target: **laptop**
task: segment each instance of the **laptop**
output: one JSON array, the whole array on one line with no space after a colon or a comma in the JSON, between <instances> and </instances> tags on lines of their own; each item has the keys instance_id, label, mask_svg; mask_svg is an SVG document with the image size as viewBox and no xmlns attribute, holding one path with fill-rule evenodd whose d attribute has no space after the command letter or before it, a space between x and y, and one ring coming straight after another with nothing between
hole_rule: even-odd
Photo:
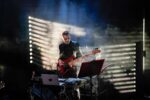
<instances>
[{"instance_id":1,"label":"laptop","mask_svg":"<svg viewBox=\"0 0 150 100\"><path fill-rule=\"evenodd\" d=\"M53 74L41 74L41 78L43 86L44 85L55 85L55 86L59 85L58 76L59 75Z\"/></svg>"},{"instance_id":2,"label":"laptop","mask_svg":"<svg viewBox=\"0 0 150 100\"><path fill-rule=\"evenodd\" d=\"M99 59L101 60L95 60L88 62L84 62L82 63L78 74L78 78L90 76L99 75L101 73L101 69L102 69L104 63L104 59Z\"/></svg>"}]
</instances>

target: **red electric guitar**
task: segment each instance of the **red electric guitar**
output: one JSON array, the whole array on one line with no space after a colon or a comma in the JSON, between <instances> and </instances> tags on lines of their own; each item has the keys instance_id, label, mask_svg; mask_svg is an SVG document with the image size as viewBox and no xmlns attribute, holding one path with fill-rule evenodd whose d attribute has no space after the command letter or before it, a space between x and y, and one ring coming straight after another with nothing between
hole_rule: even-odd
<instances>
[{"instance_id":1,"label":"red electric guitar","mask_svg":"<svg viewBox=\"0 0 150 100\"><path fill-rule=\"evenodd\" d=\"M91 55L92 55L102 52L100 50L96 49L94 50L93 50L89 53L80 57L75 59L75 57L73 56L70 57L64 60L63 59L63 64L59 64L59 62L57 66L58 72L61 76L65 76L69 71L74 70L75 65L74 67L74 65L78 62L79 62L83 59ZM67 68L66 70L66 66L67 64Z\"/></svg>"}]
</instances>

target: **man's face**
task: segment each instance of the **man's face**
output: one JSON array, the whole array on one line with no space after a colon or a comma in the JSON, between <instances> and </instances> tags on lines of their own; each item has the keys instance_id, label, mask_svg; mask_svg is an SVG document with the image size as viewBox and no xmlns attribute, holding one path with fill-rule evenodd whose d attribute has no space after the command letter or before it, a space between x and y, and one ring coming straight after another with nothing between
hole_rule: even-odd
<instances>
[{"instance_id":1,"label":"man's face","mask_svg":"<svg viewBox=\"0 0 150 100\"><path fill-rule=\"evenodd\" d=\"M65 44L69 44L70 42L70 35L63 35L63 40Z\"/></svg>"}]
</instances>

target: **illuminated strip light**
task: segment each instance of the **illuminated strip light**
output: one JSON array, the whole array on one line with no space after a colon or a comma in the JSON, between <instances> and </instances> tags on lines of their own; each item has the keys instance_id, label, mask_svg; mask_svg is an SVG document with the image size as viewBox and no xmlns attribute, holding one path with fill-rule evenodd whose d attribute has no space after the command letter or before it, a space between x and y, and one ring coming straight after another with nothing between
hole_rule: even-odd
<instances>
[{"instance_id":1,"label":"illuminated strip light","mask_svg":"<svg viewBox=\"0 0 150 100\"><path fill-rule=\"evenodd\" d=\"M51 59L47 57L43 56L41 56L33 55L32 59L37 59L46 61L50 61Z\"/></svg>"},{"instance_id":2,"label":"illuminated strip light","mask_svg":"<svg viewBox=\"0 0 150 100\"><path fill-rule=\"evenodd\" d=\"M41 44L36 42L35 41L33 45L36 45L42 48L48 49L50 46Z\"/></svg>"},{"instance_id":3,"label":"illuminated strip light","mask_svg":"<svg viewBox=\"0 0 150 100\"><path fill-rule=\"evenodd\" d=\"M113 79L109 79L110 81L114 83L115 82L126 81L130 81L131 80L132 81L136 79L136 77L130 77L132 78L126 77L125 78L121 78Z\"/></svg>"},{"instance_id":4,"label":"illuminated strip light","mask_svg":"<svg viewBox=\"0 0 150 100\"><path fill-rule=\"evenodd\" d=\"M135 48L120 48L118 49L113 49L107 50L109 49L105 50L104 48L104 52L106 53L117 52L121 52L134 51L137 49Z\"/></svg>"},{"instance_id":5,"label":"illuminated strip light","mask_svg":"<svg viewBox=\"0 0 150 100\"><path fill-rule=\"evenodd\" d=\"M46 52L44 53L50 54L50 50L42 48L40 48L41 53L42 52Z\"/></svg>"},{"instance_id":6,"label":"illuminated strip light","mask_svg":"<svg viewBox=\"0 0 150 100\"><path fill-rule=\"evenodd\" d=\"M50 57L48 56L53 56L53 58L55 58L60 54L58 54L51 52L40 52L35 50L34 49L33 54L40 56L44 56L48 58Z\"/></svg>"},{"instance_id":7,"label":"illuminated strip light","mask_svg":"<svg viewBox=\"0 0 150 100\"><path fill-rule=\"evenodd\" d=\"M136 44L134 43L130 44L123 44L115 45L111 45L103 46L103 48L108 49L113 48L115 48L118 47L116 48L121 47L125 47L134 46L135 48Z\"/></svg>"},{"instance_id":8,"label":"illuminated strip light","mask_svg":"<svg viewBox=\"0 0 150 100\"><path fill-rule=\"evenodd\" d=\"M40 40L35 38L33 38L32 41L33 41L32 44L34 45L35 44L48 45L49 45L49 43L45 41Z\"/></svg>"},{"instance_id":9,"label":"illuminated strip light","mask_svg":"<svg viewBox=\"0 0 150 100\"><path fill-rule=\"evenodd\" d=\"M34 42L34 44L32 44L32 48L35 50L40 51L42 49L46 50L49 51L49 49L45 47L47 45L43 45L41 42L41 44L37 42ZM44 48L42 48L42 47L43 47Z\"/></svg>"},{"instance_id":10,"label":"illuminated strip light","mask_svg":"<svg viewBox=\"0 0 150 100\"><path fill-rule=\"evenodd\" d=\"M115 73L119 72L117 73L123 72L125 72L123 71L127 69L123 68L120 68L120 71L118 68L118 70L107 70L109 74L109 72L110 71L112 71L110 73ZM133 68L129 70L133 71L137 71L136 70L135 68ZM124 69L124 70L123 70L123 69Z\"/></svg>"},{"instance_id":11,"label":"illuminated strip light","mask_svg":"<svg viewBox=\"0 0 150 100\"><path fill-rule=\"evenodd\" d=\"M47 43L43 41L39 40L38 42L38 39L34 39L32 40L33 42L32 43L34 47L35 45L35 48L41 49L40 45L41 46L42 44L42 47L45 46L43 47L47 46L51 47L49 43L47 41ZM46 47L45 49L47 49Z\"/></svg>"},{"instance_id":12,"label":"illuminated strip light","mask_svg":"<svg viewBox=\"0 0 150 100\"><path fill-rule=\"evenodd\" d=\"M31 52L28 54L31 56L34 54Z\"/></svg>"},{"instance_id":13,"label":"illuminated strip light","mask_svg":"<svg viewBox=\"0 0 150 100\"><path fill-rule=\"evenodd\" d=\"M136 89L131 89L129 90L121 90L118 92L123 93L127 93L136 92Z\"/></svg>"},{"instance_id":14,"label":"illuminated strip light","mask_svg":"<svg viewBox=\"0 0 150 100\"><path fill-rule=\"evenodd\" d=\"M29 16L28 19L31 20L41 23L43 23L47 24L48 22L48 21L36 18Z\"/></svg>"},{"instance_id":15,"label":"illuminated strip light","mask_svg":"<svg viewBox=\"0 0 150 100\"><path fill-rule=\"evenodd\" d=\"M46 49L36 46L33 46L32 50L33 49L32 51L36 54L40 54L42 52L48 54L50 54L50 51Z\"/></svg>"},{"instance_id":16,"label":"illuminated strip light","mask_svg":"<svg viewBox=\"0 0 150 100\"><path fill-rule=\"evenodd\" d=\"M40 56L44 56L48 58L49 56L49 54L44 52L39 52L41 53L34 51L33 50L33 54Z\"/></svg>"},{"instance_id":17,"label":"illuminated strip light","mask_svg":"<svg viewBox=\"0 0 150 100\"><path fill-rule=\"evenodd\" d=\"M37 30L31 29L33 30L28 30L30 31L29 36L31 33L36 34L47 37L47 32L41 32Z\"/></svg>"},{"instance_id":18,"label":"illuminated strip light","mask_svg":"<svg viewBox=\"0 0 150 100\"><path fill-rule=\"evenodd\" d=\"M39 54L35 54L33 53L34 58L41 59L41 57L45 57L47 59L52 59L50 58L49 58L48 54L47 56L44 56Z\"/></svg>"},{"instance_id":19,"label":"illuminated strip light","mask_svg":"<svg viewBox=\"0 0 150 100\"><path fill-rule=\"evenodd\" d=\"M124 74L120 74L108 75L107 74L102 77L105 78L112 78L123 77L127 77L133 75L131 76L135 76L135 73L131 73L127 74L128 73Z\"/></svg>"},{"instance_id":20,"label":"illuminated strip light","mask_svg":"<svg viewBox=\"0 0 150 100\"><path fill-rule=\"evenodd\" d=\"M119 57L105 57L105 59L109 60L107 61L114 60L126 60L129 59L127 60L134 59L136 58L136 56L127 56L121 57L123 56Z\"/></svg>"},{"instance_id":21,"label":"illuminated strip light","mask_svg":"<svg viewBox=\"0 0 150 100\"><path fill-rule=\"evenodd\" d=\"M115 86L122 85L127 85L132 84L136 84L136 81L127 81L125 82L120 82L114 83Z\"/></svg>"},{"instance_id":22,"label":"illuminated strip light","mask_svg":"<svg viewBox=\"0 0 150 100\"><path fill-rule=\"evenodd\" d=\"M43 65L50 65L50 62L44 61L42 61L38 59L33 59L33 63L36 62L40 64L41 63Z\"/></svg>"},{"instance_id":23,"label":"illuminated strip light","mask_svg":"<svg viewBox=\"0 0 150 100\"><path fill-rule=\"evenodd\" d=\"M33 58L33 56L30 56L30 60L34 59Z\"/></svg>"},{"instance_id":24,"label":"illuminated strip light","mask_svg":"<svg viewBox=\"0 0 150 100\"><path fill-rule=\"evenodd\" d=\"M41 57L41 59L38 58L39 61L40 60L42 63L43 61L46 62L46 64L50 64L50 59L48 59ZM33 58L33 59L37 59L37 58Z\"/></svg>"},{"instance_id":25,"label":"illuminated strip light","mask_svg":"<svg viewBox=\"0 0 150 100\"><path fill-rule=\"evenodd\" d=\"M126 64L131 63L135 63L137 61L134 59L129 59L131 60L127 59L125 60L117 62L119 61L110 61L106 60L106 62L112 64L117 64L115 63L120 64Z\"/></svg>"},{"instance_id":26,"label":"illuminated strip light","mask_svg":"<svg viewBox=\"0 0 150 100\"><path fill-rule=\"evenodd\" d=\"M30 28L32 29L30 30L35 29L33 30L38 30L43 32L47 32L49 30L47 29L36 26L34 26L30 24L29 27Z\"/></svg>"},{"instance_id":27,"label":"illuminated strip light","mask_svg":"<svg viewBox=\"0 0 150 100\"><path fill-rule=\"evenodd\" d=\"M137 53L133 52L128 52L130 53L118 53L108 54L104 54L104 57L109 57L122 56L126 56L135 55Z\"/></svg>"},{"instance_id":28,"label":"illuminated strip light","mask_svg":"<svg viewBox=\"0 0 150 100\"><path fill-rule=\"evenodd\" d=\"M122 66L120 65L121 66L115 65L110 66L112 67L107 67L108 70L112 70L121 69L132 68L136 67L136 64L130 64ZM132 67L131 68L131 66L132 66Z\"/></svg>"},{"instance_id":29,"label":"illuminated strip light","mask_svg":"<svg viewBox=\"0 0 150 100\"><path fill-rule=\"evenodd\" d=\"M108 60L106 61L117 61L120 60L118 61L122 60L120 61L125 60L129 60L134 58L135 59L137 57L134 56L130 57L123 57L111 58L104 58Z\"/></svg>"},{"instance_id":30,"label":"illuminated strip light","mask_svg":"<svg viewBox=\"0 0 150 100\"><path fill-rule=\"evenodd\" d=\"M34 25L37 26L45 28L47 28L47 25L43 24L40 23L35 21L29 20L29 24L33 25L34 27Z\"/></svg>"},{"instance_id":31,"label":"illuminated strip light","mask_svg":"<svg viewBox=\"0 0 150 100\"><path fill-rule=\"evenodd\" d=\"M30 59L30 63L33 63L32 59L31 61Z\"/></svg>"},{"instance_id":32,"label":"illuminated strip light","mask_svg":"<svg viewBox=\"0 0 150 100\"><path fill-rule=\"evenodd\" d=\"M126 65L118 67L115 67L115 65L111 67L112 66L109 67L108 65L107 70L112 70L125 69L129 69L136 68L136 64L132 65Z\"/></svg>"},{"instance_id":33,"label":"illuminated strip light","mask_svg":"<svg viewBox=\"0 0 150 100\"><path fill-rule=\"evenodd\" d=\"M126 73L125 71L124 73L126 73L126 74L122 74L123 72L122 73L109 73L109 76L108 73L103 73L103 78L108 79L110 78L134 77L136 74L135 72L129 72L129 73ZM113 74L113 75L112 75ZM121 75L122 74L122 75Z\"/></svg>"},{"instance_id":34,"label":"illuminated strip light","mask_svg":"<svg viewBox=\"0 0 150 100\"><path fill-rule=\"evenodd\" d=\"M53 55L53 56L44 52L42 52L38 55L39 54L34 51L35 53L31 54L36 56L34 57L38 56L45 57L47 58L51 57L54 59L58 59L58 55L54 54ZM50 58L50 59L51 59L52 58Z\"/></svg>"},{"instance_id":35,"label":"illuminated strip light","mask_svg":"<svg viewBox=\"0 0 150 100\"><path fill-rule=\"evenodd\" d=\"M32 36L32 39L38 39L38 41L44 40L42 41L49 41L50 40L49 37L46 37L35 34L31 34L30 36ZM39 40L40 38L41 40Z\"/></svg>"},{"instance_id":36,"label":"illuminated strip light","mask_svg":"<svg viewBox=\"0 0 150 100\"><path fill-rule=\"evenodd\" d=\"M41 64L37 62L32 62L35 64L41 67L42 67L42 64Z\"/></svg>"},{"instance_id":37,"label":"illuminated strip light","mask_svg":"<svg viewBox=\"0 0 150 100\"><path fill-rule=\"evenodd\" d=\"M126 86L115 86L115 88L119 90L122 89L132 89L136 88L136 85L130 85Z\"/></svg>"}]
</instances>

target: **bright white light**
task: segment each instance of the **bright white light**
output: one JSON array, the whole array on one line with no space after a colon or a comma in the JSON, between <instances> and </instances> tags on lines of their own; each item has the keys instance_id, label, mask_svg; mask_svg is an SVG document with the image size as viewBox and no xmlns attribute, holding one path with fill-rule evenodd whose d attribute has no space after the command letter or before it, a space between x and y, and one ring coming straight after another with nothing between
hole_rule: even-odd
<instances>
[{"instance_id":1,"label":"bright white light","mask_svg":"<svg viewBox=\"0 0 150 100\"><path fill-rule=\"evenodd\" d=\"M111 48L115 48L122 47L120 48L125 47L135 47L137 45L135 43L132 43L128 44L124 44L112 45L102 46L107 49Z\"/></svg>"},{"instance_id":2,"label":"bright white light","mask_svg":"<svg viewBox=\"0 0 150 100\"><path fill-rule=\"evenodd\" d=\"M29 36L32 35L31 31L30 33L29 31Z\"/></svg>"},{"instance_id":3,"label":"bright white light","mask_svg":"<svg viewBox=\"0 0 150 100\"><path fill-rule=\"evenodd\" d=\"M32 47L31 49L30 47L29 51L33 51Z\"/></svg>"},{"instance_id":4,"label":"bright white light","mask_svg":"<svg viewBox=\"0 0 150 100\"><path fill-rule=\"evenodd\" d=\"M31 19L33 17L29 16L28 15L28 19Z\"/></svg>"},{"instance_id":5,"label":"bright white light","mask_svg":"<svg viewBox=\"0 0 150 100\"><path fill-rule=\"evenodd\" d=\"M32 59L31 61L30 59L30 63L33 63Z\"/></svg>"},{"instance_id":6,"label":"bright white light","mask_svg":"<svg viewBox=\"0 0 150 100\"><path fill-rule=\"evenodd\" d=\"M115 87L117 85L124 85L135 84L137 82L135 81L125 81L127 82L122 82L114 83Z\"/></svg>"},{"instance_id":7,"label":"bright white light","mask_svg":"<svg viewBox=\"0 0 150 100\"><path fill-rule=\"evenodd\" d=\"M127 89L132 88L132 89L136 87L135 85L128 85L130 86L126 86L114 87L117 89Z\"/></svg>"},{"instance_id":8,"label":"bright white light","mask_svg":"<svg viewBox=\"0 0 150 100\"><path fill-rule=\"evenodd\" d=\"M121 90L118 92L123 93L127 93L136 92L136 89L129 89L127 90Z\"/></svg>"},{"instance_id":9,"label":"bright white light","mask_svg":"<svg viewBox=\"0 0 150 100\"><path fill-rule=\"evenodd\" d=\"M29 19L35 21L39 22L40 23L46 23L44 24L49 23L45 20L44 20L36 18L30 16Z\"/></svg>"},{"instance_id":10,"label":"bright white light","mask_svg":"<svg viewBox=\"0 0 150 100\"><path fill-rule=\"evenodd\" d=\"M111 82L123 81L127 81L134 80L137 78L135 77L130 77L132 78L128 77L123 77L125 78L122 78L110 79Z\"/></svg>"},{"instance_id":11,"label":"bright white light","mask_svg":"<svg viewBox=\"0 0 150 100\"><path fill-rule=\"evenodd\" d=\"M135 56L129 57L131 56L128 56L124 57L118 57L114 58L116 57L112 58L107 58L107 61L115 61L126 60L130 60L132 58L133 59L137 58Z\"/></svg>"},{"instance_id":12,"label":"bright white light","mask_svg":"<svg viewBox=\"0 0 150 100\"><path fill-rule=\"evenodd\" d=\"M28 27L34 28L32 29L39 30L45 32L47 32L47 29L36 26L31 25Z\"/></svg>"},{"instance_id":13,"label":"bright white light","mask_svg":"<svg viewBox=\"0 0 150 100\"><path fill-rule=\"evenodd\" d=\"M29 47L32 48L32 44L30 44Z\"/></svg>"},{"instance_id":14,"label":"bright white light","mask_svg":"<svg viewBox=\"0 0 150 100\"><path fill-rule=\"evenodd\" d=\"M31 57L30 55L30 59L33 59L32 55Z\"/></svg>"},{"instance_id":15,"label":"bright white light","mask_svg":"<svg viewBox=\"0 0 150 100\"><path fill-rule=\"evenodd\" d=\"M30 51L30 55L33 55L32 51L31 53Z\"/></svg>"},{"instance_id":16,"label":"bright white light","mask_svg":"<svg viewBox=\"0 0 150 100\"><path fill-rule=\"evenodd\" d=\"M29 23L33 26L34 25L39 26L45 28L47 28L47 25L40 23L30 20L29 19Z\"/></svg>"},{"instance_id":17,"label":"bright white light","mask_svg":"<svg viewBox=\"0 0 150 100\"><path fill-rule=\"evenodd\" d=\"M29 23L29 27L32 27L31 23L30 25Z\"/></svg>"},{"instance_id":18,"label":"bright white light","mask_svg":"<svg viewBox=\"0 0 150 100\"><path fill-rule=\"evenodd\" d=\"M29 43L32 43L32 40L30 40Z\"/></svg>"},{"instance_id":19,"label":"bright white light","mask_svg":"<svg viewBox=\"0 0 150 100\"><path fill-rule=\"evenodd\" d=\"M50 37L43 36L36 34L32 34L30 35L34 38L33 39L40 41L44 41L43 42L51 40L48 38Z\"/></svg>"},{"instance_id":20,"label":"bright white light","mask_svg":"<svg viewBox=\"0 0 150 100\"><path fill-rule=\"evenodd\" d=\"M29 31L32 31L31 27L30 29L29 27Z\"/></svg>"}]
</instances>

